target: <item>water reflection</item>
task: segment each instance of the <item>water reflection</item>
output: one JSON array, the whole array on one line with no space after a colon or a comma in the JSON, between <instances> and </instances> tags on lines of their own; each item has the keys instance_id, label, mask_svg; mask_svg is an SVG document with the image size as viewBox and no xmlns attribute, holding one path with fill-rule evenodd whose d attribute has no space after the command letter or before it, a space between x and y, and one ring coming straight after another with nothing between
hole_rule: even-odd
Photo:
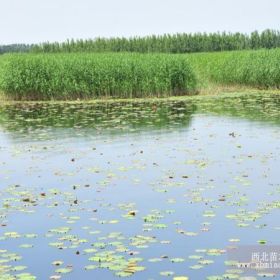
<instances>
[{"instance_id":1,"label":"water reflection","mask_svg":"<svg viewBox=\"0 0 280 280\"><path fill-rule=\"evenodd\" d=\"M68 129L68 136L79 135L112 134L117 134L131 132L156 131L162 129L167 130L177 126L184 127L189 127L192 117L196 110L196 105L183 102L174 102L144 103L134 102L125 103L99 103L95 104L89 103L62 104L44 103L27 103L1 106L0 113L0 125L6 131L12 132L23 137L30 137L31 134L34 140L43 138L35 133L48 131L48 137L51 137L51 133L63 133L65 137Z\"/></svg>"},{"instance_id":2,"label":"water reflection","mask_svg":"<svg viewBox=\"0 0 280 280\"><path fill-rule=\"evenodd\" d=\"M231 97L218 97L195 99L189 99L174 101L136 102L73 103L66 104L62 103L26 103L8 104L0 106L0 125L3 130L16 134L16 137L28 137L32 140L49 138L57 136L57 133L61 133L66 137L107 134L114 134L138 132L166 130L171 130L175 128L185 128L189 127L194 114L211 114L220 115L262 122L268 122L276 124L280 124L280 96L275 94L268 95L254 94Z\"/></svg>"}]
</instances>

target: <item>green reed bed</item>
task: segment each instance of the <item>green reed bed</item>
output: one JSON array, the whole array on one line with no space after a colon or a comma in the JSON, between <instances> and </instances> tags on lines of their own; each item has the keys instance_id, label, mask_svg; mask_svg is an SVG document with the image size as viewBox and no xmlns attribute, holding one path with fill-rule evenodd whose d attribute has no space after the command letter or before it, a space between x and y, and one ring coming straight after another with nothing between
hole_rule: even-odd
<instances>
[{"instance_id":1,"label":"green reed bed","mask_svg":"<svg viewBox=\"0 0 280 280\"><path fill-rule=\"evenodd\" d=\"M211 53L193 54L189 56L189 59L199 77L200 82L207 79L211 82L214 82L220 85L242 85L257 88L273 88L280 89L280 49L274 49L272 50L242 51L233 52Z\"/></svg>"},{"instance_id":2,"label":"green reed bed","mask_svg":"<svg viewBox=\"0 0 280 280\"><path fill-rule=\"evenodd\" d=\"M114 53L98 54L74 53L70 54L13 54L1 56L0 69L0 90L13 99L62 99L85 98L125 98L140 97L167 96L187 94L194 91L196 87L196 80L195 75L185 56L180 55L160 54L142 54L126 53L112 54Z\"/></svg>"},{"instance_id":3,"label":"green reed bed","mask_svg":"<svg viewBox=\"0 0 280 280\"><path fill-rule=\"evenodd\" d=\"M268 50L244 51L186 54L148 54L126 53L93 53L47 54L8 54L0 57L0 92L10 99L34 99L41 100L56 99L69 100L79 98L95 99L108 98L127 98L166 97L196 93L198 89L202 92L217 92L226 86L266 89L280 89L280 49Z\"/></svg>"}]
</instances>

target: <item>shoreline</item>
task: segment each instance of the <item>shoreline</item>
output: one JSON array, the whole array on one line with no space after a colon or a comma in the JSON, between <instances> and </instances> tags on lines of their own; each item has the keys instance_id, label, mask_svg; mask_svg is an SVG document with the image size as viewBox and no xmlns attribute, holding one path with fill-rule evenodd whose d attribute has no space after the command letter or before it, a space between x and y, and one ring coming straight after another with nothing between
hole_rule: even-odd
<instances>
[{"instance_id":1,"label":"shoreline","mask_svg":"<svg viewBox=\"0 0 280 280\"><path fill-rule=\"evenodd\" d=\"M67 104L84 103L98 103L131 102L135 103L140 102L154 102L169 101L192 100L196 100L210 98L224 97L228 97L228 98L246 95L263 94L273 94L280 95L280 89L259 89L239 86L230 86L226 87L222 86L212 86L206 89L202 89L196 94L190 94L174 96L168 96L154 97L154 96L142 98L101 98L95 99L91 98L63 99L51 99L47 100L33 99L29 99L15 100L8 96L3 93L0 93L0 105L6 104L37 103L63 103Z\"/></svg>"}]
</instances>

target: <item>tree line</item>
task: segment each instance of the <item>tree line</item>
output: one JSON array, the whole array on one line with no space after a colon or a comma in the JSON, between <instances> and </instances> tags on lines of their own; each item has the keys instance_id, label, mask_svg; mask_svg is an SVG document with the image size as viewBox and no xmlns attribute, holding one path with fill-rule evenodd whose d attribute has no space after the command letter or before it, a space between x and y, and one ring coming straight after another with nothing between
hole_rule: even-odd
<instances>
[{"instance_id":1,"label":"tree line","mask_svg":"<svg viewBox=\"0 0 280 280\"><path fill-rule=\"evenodd\" d=\"M262 32L255 31L250 34L236 33L215 33L173 34L175 35L166 34L157 36L155 35L143 37L119 38L104 38L71 40L61 43L56 42L52 43L47 42L33 46L31 50L34 52L138 52L142 53L151 52L178 53L205 52L222 51L241 50L248 49L275 48L280 47L280 32L278 31L268 29Z\"/></svg>"},{"instance_id":2,"label":"tree line","mask_svg":"<svg viewBox=\"0 0 280 280\"><path fill-rule=\"evenodd\" d=\"M27 52L31 50L32 49L32 45L22 44L11 44L9 45L0 45L0 54L16 52Z\"/></svg>"},{"instance_id":3,"label":"tree line","mask_svg":"<svg viewBox=\"0 0 280 280\"><path fill-rule=\"evenodd\" d=\"M151 52L176 53L209 52L267 48L268 49L280 47L280 31L268 29L261 32L255 31L249 34L224 32L220 33L195 33L191 34L183 33L174 34L154 35L142 37L120 38L104 38L69 40L61 43L57 42L45 42L40 44L28 45L18 44L6 46L0 46L0 53L11 52L25 52L29 51L37 53L47 52L45 53L70 52L138 52L142 53Z\"/></svg>"}]
</instances>

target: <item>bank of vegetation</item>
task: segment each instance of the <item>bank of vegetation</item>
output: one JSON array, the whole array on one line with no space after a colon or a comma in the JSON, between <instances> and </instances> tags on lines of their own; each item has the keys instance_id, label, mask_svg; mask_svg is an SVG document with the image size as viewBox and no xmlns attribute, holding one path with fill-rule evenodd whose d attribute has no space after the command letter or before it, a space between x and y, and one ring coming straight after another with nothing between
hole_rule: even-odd
<instances>
[{"instance_id":1,"label":"bank of vegetation","mask_svg":"<svg viewBox=\"0 0 280 280\"><path fill-rule=\"evenodd\" d=\"M119 38L101 38L81 40L68 40L62 43L57 42L51 43L47 42L35 45L29 49L33 52L55 53L60 52L64 53L67 52L133 52L148 53L152 52L161 53L182 53L205 52L213 52L239 50L260 49L264 48L268 49L280 47L280 31L267 29L262 32L255 31L249 34L237 33L229 33L225 32L219 33L195 33L191 34L183 33L174 34L155 35L143 37Z\"/></svg>"},{"instance_id":2,"label":"bank of vegetation","mask_svg":"<svg viewBox=\"0 0 280 280\"><path fill-rule=\"evenodd\" d=\"M266 50L244 51L210 53L192 54L188 56L190 63L193 67L202 88L210 85L208 84L214 84L218 86L245 86L260 89L280 89L280 48L276 49Z\"/></svg>"},{"instance_id":3,"label":"bank of vegetation","mask_svg":"<svg viewBox=\"0 0 280 280\"><path fill-rule=\"evenodd\" d=\"M2 57L0 64L0 89L5 95L14 99L53 99L96 98L124 98L147 97L159 97L188 94L193 93L196 89L196 79L195 74L185 56L181 56L164 54L142 54L128 53L116 54L112 53L100 54L76 54L9 54Z\"/></svg>"},{"instance_id":4,"label":"bank of vegetation","mask_svg":"<svg viewBox=\"0 0 280 280\"><path fill-rule=\"evenodd\" d=\"M280 48L267 50L249 50L228 52L182 54L150 54L128 53L69 53L47 54L6 54L0 58L0 91L6 97L17 100L26 99L35 99L39 100L60 99L64 100L71 99L130 98L163 97L192 94L200 92L205 93L209 92L226 91L229 86L231 91L239 87L254 89L280 89Z\"/></svg>"},{"instance_id":5,"label":"bank of vegetation","mask_svg":"<svg viewBox=\"0 0 280 280\"><path fill-rule=\"evenodd\" d=\"M260 49L264 48L268 49L280 47L280 31L268 29L261 32L255 31L249 34L237 32L235 33L224 32L208 33L183 33L173 34L155 35L140 37L120 38L122 37L110 38L80 39L76 40L72 39L64 42L46 42L39 44L31 44L33 45L23 44L0 45L0 54L11 52L57 53L74 52L136 52L145 53L149 52L162 53L182 53L205 52L214 52L223 51Z\"/></svg>"}]
</instances>

